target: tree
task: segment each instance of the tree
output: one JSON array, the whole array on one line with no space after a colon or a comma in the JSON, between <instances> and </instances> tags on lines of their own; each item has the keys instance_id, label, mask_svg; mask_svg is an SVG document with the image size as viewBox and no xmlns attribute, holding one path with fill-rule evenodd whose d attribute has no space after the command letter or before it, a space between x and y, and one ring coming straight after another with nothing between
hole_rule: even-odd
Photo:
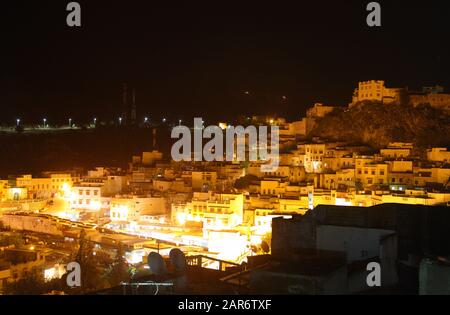
<instances>
[{"instance_id":1,"label":"tree","mask_svg":"<svg viewBox=\"0 0 450 315\"><path fill-rule=\"evenodd\" d=\"M253 175L246 175L246 176L239 178L235 181L234 188L239 189L244 189L248 188L251 183L259 179L257 177Z\"/></svg>"},{"instance_id":2,"label":"tree","mask_svg":"<svg viewBox=\"0 0 450 315\"><path fill-rule=\"evenodd\" d=\"M263 252L265 253L269 253L270 251L270 246L272 238L272 236L271 232L269 232L265 234L262 240L261 245L260 245Z\"/></svg>"},{"instance_id":3,"label":"tree","mask_svg":"<svg viewBox=\"0 0 450 315\"><path fill-rule=\"evenodd\" d=\"M5 294L10 295L40 295L48 292L48 288L45 282L42 274L36 269L34 269L24 277L14 282L10 282L5 285L4 290Z\"/></svg>"},{"instance_id":4,"label":"tree","mask_svg":"<svg viewBox=\"0 0 450 315\"><path fill-rule=\"evenodd\" d=\"M81 274L81 287L77 288L71 289L70 293L75 294L82 294L87 292L101 289L105 288L105 283L102 277L102 273L99 267L99 262L95 255L93 244L85 238L86 234L83 229L80 235L79 249L74 260L80 264Z\"/></svg>"},{"instance_id":5,"label":"tree","mask_svg":"<svg viewBox=\"0 0 450 315\"><path fill-rule=\"evenodd\" d=\"M0 245L3 246L13 245L17 248L19 248L24 245L25 242L22 235L18 233L13 233L13 234L0 238Z\"/></svg>"},{"instance_id":6,"label":"tree","mask_svg":"<svg viewBox=\"0 0 450 315\"><path fill-rule=\"evenodd\" d=\"M129 282L131 277L130 273L130 269L127 262L125 258L125 252L122 245L119 245L117 252L115 261L107 272L107 279L109 283L112 287L120 285L120 283L125 282Z\"/></svg>"}]
</instances>

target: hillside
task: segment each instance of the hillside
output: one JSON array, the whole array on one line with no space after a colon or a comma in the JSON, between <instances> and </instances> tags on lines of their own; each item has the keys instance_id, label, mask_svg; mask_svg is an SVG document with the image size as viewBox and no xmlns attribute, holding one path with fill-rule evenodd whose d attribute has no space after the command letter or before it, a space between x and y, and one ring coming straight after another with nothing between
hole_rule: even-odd
<instances>
[{"instance_id":1,"label":"hillside","mask_svg":"<svg viewBox=\"0 0 450 315\"><path fill-rule=\"evenodd\" d=\"M312 136L316 136L336 140L348 140L356 142L361 142L370 145L375 148L385 147L388 143L398 141L415 143L418 147L423 148L433 146L450 146L450 115L427 105L415 107L404 105L385 105L375 102L364 102L350 109L342 109L336 110L318 121L316 126L312 132Z\"/></svg>"}]
</instances>

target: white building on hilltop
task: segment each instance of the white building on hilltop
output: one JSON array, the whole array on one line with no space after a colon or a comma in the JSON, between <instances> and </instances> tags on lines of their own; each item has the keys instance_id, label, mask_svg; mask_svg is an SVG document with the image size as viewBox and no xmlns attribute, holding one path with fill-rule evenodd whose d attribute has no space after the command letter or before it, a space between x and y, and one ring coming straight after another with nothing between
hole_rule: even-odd
<instances>
[{"instance_id":1,"label":"white building on hilltop","mask_svg":"<svg viewBox=\"0 0 450 315\"><path fill-rule=\"evenodd\" d=\"M399 104L401 101L402 92L405 90L401 88L385 88L385 81L381 80L372 80L370 81L364 81L358 83L358 87L354 91L351 106L352 106L359 102L366 101L376 101L381 102L385 104Z\"/></svg>"}]
</instances>

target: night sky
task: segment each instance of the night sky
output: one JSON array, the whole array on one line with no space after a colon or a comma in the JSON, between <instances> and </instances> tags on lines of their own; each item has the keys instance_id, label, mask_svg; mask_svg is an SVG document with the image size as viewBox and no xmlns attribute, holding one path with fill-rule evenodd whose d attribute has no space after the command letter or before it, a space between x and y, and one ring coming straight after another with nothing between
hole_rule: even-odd
<instances>
[{"instance_id":1,"label":"night sky","mask_svg":"<svg viewBox=\"0 0 450 315\"><path fill-rule=\"evenodd\" d=\"M298 119L315 101L344 106L349 103L357 81L382 78L391 86L418 88L424 85L442 84L448 91L450 87L449 45L450 37L450 10L446 1L382 1L382 28L369 28L366 24L366 1L240 1L79 1L82 8L82 28L66 27L66 6L69 1L2 1L0 23L1 44L0 55L1 123L13 123L18 116L27 124L47 116L50 122L63 121L69 116L76 120L86 120L95 116L101 119L112 119L120 114L122 82L137 89L138 114L160 119L162 115L175 119L191 119L194 115L209 118L228 118L248 113L289 115L289 119Z\"/></svg>"}]
</instances>

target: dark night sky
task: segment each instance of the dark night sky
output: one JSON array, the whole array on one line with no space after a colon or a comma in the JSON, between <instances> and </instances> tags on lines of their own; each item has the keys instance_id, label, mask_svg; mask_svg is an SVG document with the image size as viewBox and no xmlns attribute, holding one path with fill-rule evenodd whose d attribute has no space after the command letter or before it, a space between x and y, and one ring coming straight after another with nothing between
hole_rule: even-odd
<instances>
[{"instance_id":1,"label":"dark night sky","mask_svg":"<svg viewBox=\"0 0 450 315\"><path fill-rule=\"evenodd\" d=\"M49 1L2 1L1 13L0 86L1 122L12 122L17 116L30 123L45 116L54 121L70 116L80 120L95 116L106 119L117 116L120 112L121 86L124 81L136 87L139 112L155 118L162 116L189 119L194 115L215 118L221 115L227 117L250 113L277 113L298 119L306 108L317 101L341 105L348 103L357 81L371 79L385 79L389 86L408 86L412 88L437 84L450 88L449 46L450 30L450 11L446 1L381 1L383 26L378 29L367 28L365 7L369 1L270 1L173 1L79 1L82 7L82 28L70 28L65 25L67 0ZM289 101L281 101L284 94ZM244 94L248 89L250 96Z\"/></svg>"}]
</instances>

